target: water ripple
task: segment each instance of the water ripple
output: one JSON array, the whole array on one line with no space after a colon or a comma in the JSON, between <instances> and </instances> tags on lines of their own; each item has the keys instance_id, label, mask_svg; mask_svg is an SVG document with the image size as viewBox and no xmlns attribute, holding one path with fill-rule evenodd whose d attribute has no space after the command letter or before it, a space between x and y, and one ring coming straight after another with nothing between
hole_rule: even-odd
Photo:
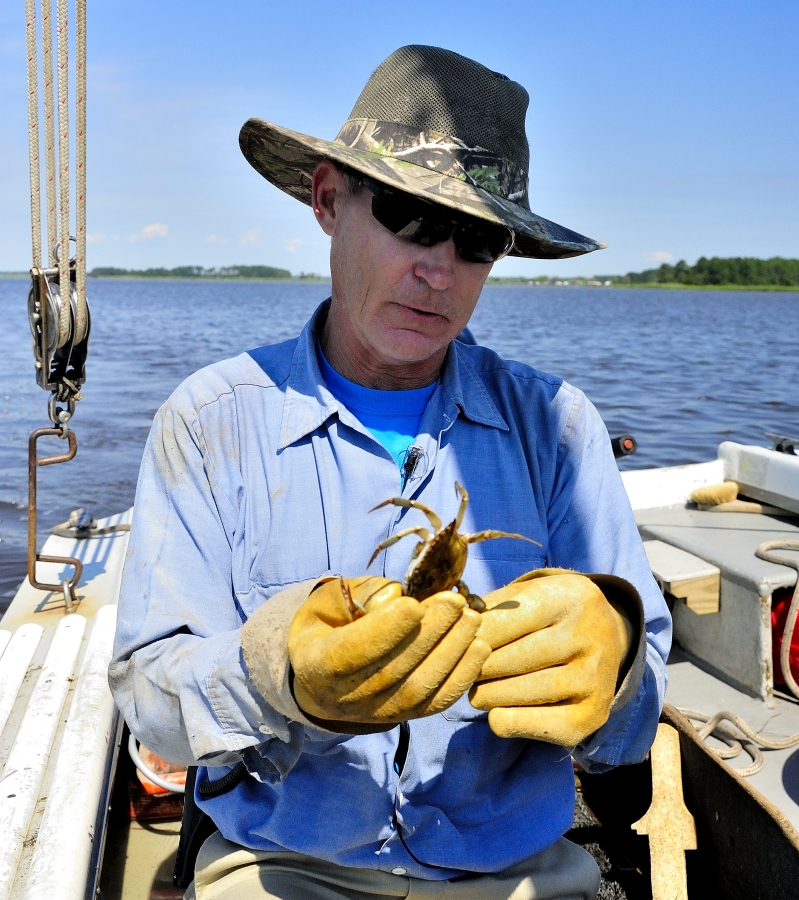
<instances>
[{"instance_id":1,"label":"water ripple","mask_svg":"<svg viewBox=\"0 0 799 900\"><path fill-rule=\"evenodd\" d=\"M799 294L782 294L559 288L487 287L470 324L478 340L501 353L563 377L585 390L599 409L612 433L631 432L639 439L639 453L621 465L636 468L700 461L715 457L717 443L726 439L763 444L763 431L799 432L799 397L796 387L799 329L788 325L799 318ZM262 344L294 337L329 287L324 284L162 282L93 280L89 284L93 321L88 383L74 420L80 451L72 463L40 470L40 543L47 528L66 519L71 509L81 505L102 516L132 504L139 460L153 414L180 381L197 368ZM0 397L0 604L2 610L25 571L26 442L29 431L46 423L46 394L35 385L26 314L27 281L0 278L0 353L5 362Z\"/></svg>"}]
</instances>

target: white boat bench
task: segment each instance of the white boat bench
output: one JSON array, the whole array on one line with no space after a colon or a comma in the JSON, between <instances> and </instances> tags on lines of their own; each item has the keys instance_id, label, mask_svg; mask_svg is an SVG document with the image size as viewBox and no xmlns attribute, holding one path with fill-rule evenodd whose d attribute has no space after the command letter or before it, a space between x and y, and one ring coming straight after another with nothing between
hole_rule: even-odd
<instances>
[{"instance_id":1,"label":"white boat bench","mask_svg":"<svg viewBox=\"0 0 799 900\"><path fill-rule=\"evenodd\" d=\"M108 688L107 669L111 654L120 581L128 540L128 531L116 531L96 538L79 539L50 535L41 550L45 554L76 557L84 563L83 576L75 592L75 612L66 613L63 595L33 589L26 577L0 623L0 900L90 900L94 897L102 856L107 810L122 725ZM68 576L60 563L38 563L37 575L49 583ZM101 527L129 524L133 510L99 521Z\"/></svg>"}]
</instances>

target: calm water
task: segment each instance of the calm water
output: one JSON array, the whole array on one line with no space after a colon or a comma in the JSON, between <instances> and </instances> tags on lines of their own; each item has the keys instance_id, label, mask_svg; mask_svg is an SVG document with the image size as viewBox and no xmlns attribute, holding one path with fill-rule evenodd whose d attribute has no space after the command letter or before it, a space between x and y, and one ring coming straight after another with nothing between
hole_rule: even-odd
<instances>
[{"instance_id":1,"label":"calm water","mask_svg":"<svg viewBox=\"0 0 799 900\"><path fill-rule=\"evenodd\" d=\"M561 376L585 390L599 408L611 434L628 431L638 438L639 453L620 464L627 469L679 464L715 458L717 444L725 439L764 444L763 431L799 432L799 294L557 288L486 288L471 324L477 340L503 354ZM93 280L89 285L94 320L85 399L78 404L73 424L79 440L79 455L69 464L40 469L40 546L47 528L66 519L71 509L83 505L97 517L127 508L133 501L137 468L152 416L174 387L194 369L261 344L280 341L296 334L329 288L326 284L224 283ZM27 281L0 278L0 315L5 326L0 333L0 423L0 610L7 605L25 571L27 435L33 428L47 425L46 394L35 383L26 314ZM61 452L61 442L41 440L40 453Z\"/></svg>"}]
</instances>

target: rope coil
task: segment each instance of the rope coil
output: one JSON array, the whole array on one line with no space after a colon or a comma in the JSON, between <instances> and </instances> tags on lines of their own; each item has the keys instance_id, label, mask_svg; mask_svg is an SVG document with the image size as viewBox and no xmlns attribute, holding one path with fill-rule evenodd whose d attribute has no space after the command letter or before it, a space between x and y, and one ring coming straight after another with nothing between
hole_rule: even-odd
<instances>
[{"instance_id":1,"label":"rope coil","mask_svg":"<svg viewBox=\"0 0 799 900\"><path fill-rule=\"evenodd\" d=\"M706 741L709 736L726 744L726 748L711 747L714 753L722 759L726 760L736 757L744 750L752 760L752 765L732 769L741 776L747 777L760 771L765 763L760 748L775 750L786 749L799 743L799 733L780 739L771 739L754 730L740 717L729 711L722 711L712 716L692 709L680 708L679 711L694 724L700 738ZM724 724L729 721L739 732Z\"/></svg>"}]
</instances>

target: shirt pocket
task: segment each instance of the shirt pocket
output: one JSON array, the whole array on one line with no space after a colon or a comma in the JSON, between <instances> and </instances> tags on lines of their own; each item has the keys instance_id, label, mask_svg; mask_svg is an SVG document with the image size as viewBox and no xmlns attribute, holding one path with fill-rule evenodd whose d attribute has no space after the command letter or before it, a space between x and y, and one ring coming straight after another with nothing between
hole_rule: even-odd
<instances>
[{"instance_id":1,"label":"shirt pocket","mask_svg":"<svg viewBox=\"0 0 799 900\"><path fill-rule=\"evenodd\" d=\"M252 595L260 594L268 598L288 586L310 579L332 574L325 520L318 491L313 492L303 485L290 484L284 492L272 491L268 510L254 508L249 510L241 550L240 568L246 575L240 588Z\"/></svg>"},{"instance_id":2,"label":"shirt pocket","mask_svg":"<svg viewBox=\"0 0 799 900\"><path fill-rule=\"evenodd\" d=\"M280 583L267 585L252 582L248 590L236 592L234 601L242 623L246 621L262 605L283 590L304 581L320 579L329 575L336 574L329 571L315 573L304 578L298 578Z\"/></svg>"}]
</instances>

